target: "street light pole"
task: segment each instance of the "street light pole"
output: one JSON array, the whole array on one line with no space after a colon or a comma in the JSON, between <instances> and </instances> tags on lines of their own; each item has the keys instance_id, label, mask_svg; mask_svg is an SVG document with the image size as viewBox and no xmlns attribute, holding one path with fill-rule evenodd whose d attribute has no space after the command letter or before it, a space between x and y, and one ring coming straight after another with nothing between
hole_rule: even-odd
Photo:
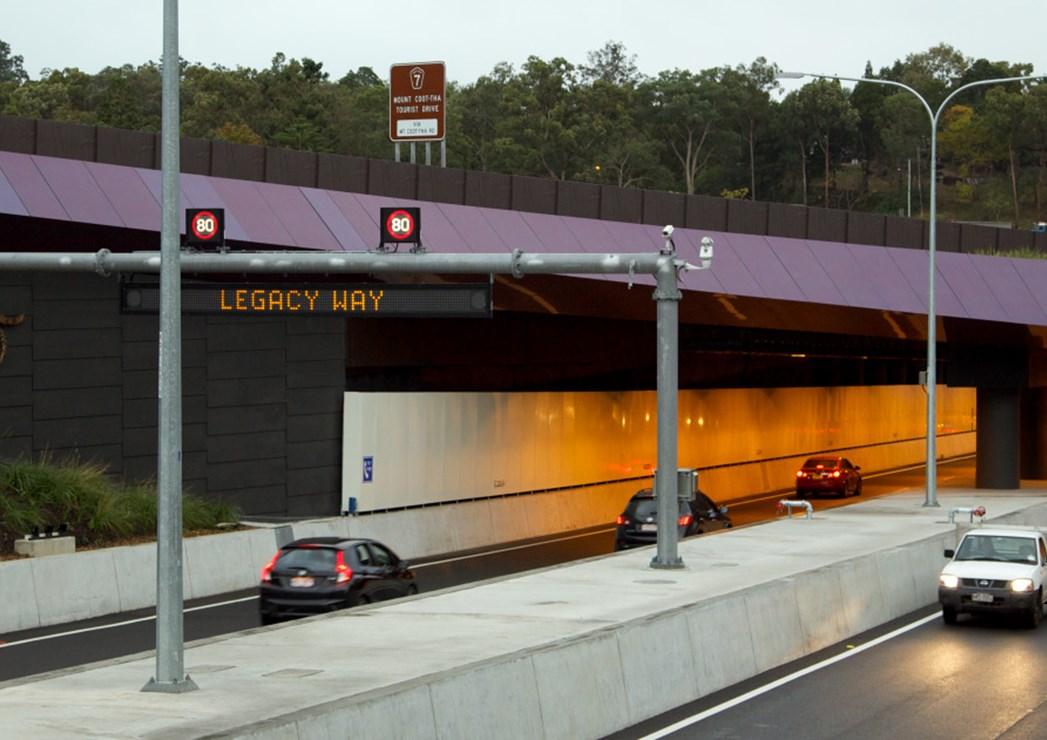
<instances>
[{"instance_id":1,"label":"street light pole","mask_svg":"<svg viewBox=\"0 0 1047 740\"><path fill-rule=\"evenodd\" d=\"M777 77L781 79L796 79L807 77L872 83L897 87L912 93L921 103L929 116L931 125L930 176L930 208L928 238L928 307L926 388L927 396L926 470L926 486L924 507L939 507L937 499L936 422L936 369L937 365L936 346L936 181L936 141L939 118L949 102L960 93L974 87L1045 78L1047 75L1030 75L977 81L961 86L948 95L935 112L920 93L906 84L887 79L859 78L814 73L782 72Z\"/></svg>"}]
</instances>

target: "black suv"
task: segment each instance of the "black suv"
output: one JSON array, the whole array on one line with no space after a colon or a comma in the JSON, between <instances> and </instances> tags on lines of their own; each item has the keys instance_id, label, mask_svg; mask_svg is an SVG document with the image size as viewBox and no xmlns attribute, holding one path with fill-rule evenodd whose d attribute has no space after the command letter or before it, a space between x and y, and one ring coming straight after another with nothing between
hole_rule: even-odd
<instances>
[{"instance_id":1,"label":"black suv","mask_svg":"<svg viewBox=\"0 0 1047 740\"><path fill-rule=\"evenodd\" d=\"M376 541L364 539L345 539L334 537L315 537L296 540L282 547L261 571L260 596L260 613L262 624L268 624L286 616L301 616L418 593L414 572L391 549Z\"/></svg>"},{"instance_id":2,"label":"black suv","mask_svg":"<svg viewBox=\"0 0 1047 740\"><path fill-rule=\"evenodd\" d=\"M644 489L633 495L622 514L617 517L617 527L615 543L615 550L621 550L633 547L652 544L657 541L657 504L652 489ZM677 521L678 535L682 538L732 526L726 506L717 506L710 498L700 491L696 491L694 498L689 501L679 501L679 509Z\"/></svg>"}]
</instances>

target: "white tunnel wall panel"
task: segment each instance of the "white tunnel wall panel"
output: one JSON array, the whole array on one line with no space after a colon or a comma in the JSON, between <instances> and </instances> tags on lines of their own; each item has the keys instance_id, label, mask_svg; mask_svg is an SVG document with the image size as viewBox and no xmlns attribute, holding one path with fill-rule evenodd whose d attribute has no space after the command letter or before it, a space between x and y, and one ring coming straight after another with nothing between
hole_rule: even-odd
<instances>
[{"instance_id":1,"label":"white tunnel wall panel","mask_svg":"<svg viewBox=\"0 0 1047 740\"><path fill-rule=\"evenodd\" d=\"M656 394L652 391L628 392L444 393L346 393L344 404L343 505L353 496L360 512L550 489L584 487L652 475L656 462L657 438ZM796 467L808 454L838 450L868 472L917 463L924 459L925 393L920 387L877 386L832 388L728 389L681 391L679 395L679 465L701 469L701 487L713 497L724 500L791 487ZM949 456L974 452L975 389L938 388L939 453ZM364 481L364 457L373 458L372 480ZM649 484L637 479L635 488Z\"/></svg>"}]
</instances>

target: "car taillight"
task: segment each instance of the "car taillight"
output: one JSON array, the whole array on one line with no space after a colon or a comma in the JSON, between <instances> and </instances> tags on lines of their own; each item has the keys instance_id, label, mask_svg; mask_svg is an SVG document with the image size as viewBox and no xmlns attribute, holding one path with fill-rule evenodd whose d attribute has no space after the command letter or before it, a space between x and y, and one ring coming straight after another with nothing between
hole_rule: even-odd
<instances>
[{"instance_id":1,"label":"car taillight","mask_svg":"<svg viewBox=\"0 0 1047 740\"><path fill-rule=\"evenodd\" d=\"M841 474L839 470L834 470L832 474L832 477L836 478L840 477Z\"/></svg>"},{"instance_id":2,"label":"car taillight","mask_svg":"<svg viewBox=\"0 0 1047 740\"><path fill-rule=\"evenodd\" d=\"M281 553L279 550L266 565L261 570L261 580L264 582L271 582L272 578L272 571Z\"/></svg>"},{"instance_id":3,"label":"car taillight","mask_svg":"<svg viewBox=\"0 0 1047 740\"><path fill-rule=\"evenodd\" d=\"M796 473L796 477L798 478L802 478L804 475L804 471L802 470L798 470Z\"/></svg>"},{"instance_id":4,"label":"car taillight","mask_svg":"<svg viewBox=\"0 0 1047 740\"><path fill-rule=\"evenodd\" d=\"M684 527L689 525L693 521L693 517L689 514L685 514L678 518L678 526Z\"/></svg>"},{"instance_id":5,"label":"car taillight","mask_svg":"<svg viewBox=\"0 0 1047 740\"><path fill-rule=\"evenodd\" d=\"M623 515L618 515L616 521L616 525L627 525L630 523L630 519Z\"/></svg>"},{"instance_id":6,"label":"car taillight","mask_svg":"<svg viewBox=\"0 0 1047 740\"><path fill-rule=\"evenodd\" d=\"M352 579L353 573L352 569L345 563L344 556L344 551L338 550L336 557L336 562L335 569L337 573L336 583L347 583Z\"/></svg>"}]
</instances>

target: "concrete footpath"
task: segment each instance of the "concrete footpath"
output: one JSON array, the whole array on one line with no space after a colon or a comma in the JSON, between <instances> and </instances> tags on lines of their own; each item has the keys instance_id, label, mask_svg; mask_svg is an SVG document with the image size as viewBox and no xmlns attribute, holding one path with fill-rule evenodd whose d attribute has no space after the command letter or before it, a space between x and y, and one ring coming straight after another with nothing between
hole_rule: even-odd
<instances>
[{"instance_id":1,"label":"concrete footpath","mask_svg":"<svg viewBox=\"0 0 1047 740\"><path fill-rule=\"evenodd\" d=\"M202 641L186 648L186 669L201 689L181 696L140 692L155 670L152 656L125 659L94 667L0 685L0 736L14 738L187 738L210 737L293 738L597 738L869 629L934 601L943 548L954 545L959 528L946 522L951 507L985 505L989 522L1047 526L1047 488L1015 492L943 491L939 509L922 508L923 494L902 494L816 514L810 522L797 517L688 540L679 547L687 568L669 571L649 569L650 547L489 582Z\"/></svg>"}]
</instances>

